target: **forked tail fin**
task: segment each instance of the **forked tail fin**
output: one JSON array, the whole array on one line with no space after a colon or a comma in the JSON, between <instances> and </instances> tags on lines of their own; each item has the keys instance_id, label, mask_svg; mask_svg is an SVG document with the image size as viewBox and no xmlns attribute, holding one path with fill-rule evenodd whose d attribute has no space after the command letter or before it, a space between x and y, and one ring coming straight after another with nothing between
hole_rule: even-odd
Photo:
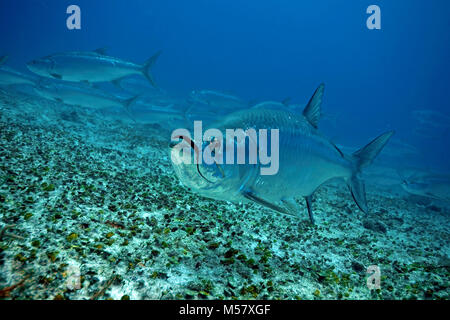
<instances>
[{"instance_id":1,"label":"forked tail fin","mask_svg":"<svg viewBox=\"0 0 450 320\"><path fill-rule=\"evenodd\" d=\"M147 79L153 87L157 88L157 86L153 78L151 71L151 69L161 53L161 51L159 51L155 54L145 62L142 68L142 72L143 74Z\"/></svg>"},{"instance_id":2,"label":"forked tail fin","mask_svg":"<svg viewBox=\"0 0 450 320\"><path fill-rule=\"evenodd\" d=\"M364 181L361 178L361 169L371 164L387 143L391 137L394 133L394 131L390 131L381 135L372 141L361 149L355 152L350 156L354 164L355 168L352 177L349 179L348 184L354 200L358 206L363 212L367 213L368 209L367 205Z\"/></svg>"}]
</instances>

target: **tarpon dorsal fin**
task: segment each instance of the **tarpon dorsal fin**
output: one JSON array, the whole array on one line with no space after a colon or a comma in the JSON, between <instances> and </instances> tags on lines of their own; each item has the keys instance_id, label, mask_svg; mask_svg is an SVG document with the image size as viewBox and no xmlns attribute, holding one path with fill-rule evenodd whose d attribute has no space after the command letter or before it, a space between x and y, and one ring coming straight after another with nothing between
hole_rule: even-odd
<instances>
[{"instance_id":1,"label":"tarpon dorsal fin","mask_svg":"<svg viewBox=\"0 0 450 320\"><path fill-rule=\"evenodd\" d=\"M299 217L302 210L294 198L284 198L286 199L282 199L282 201L287 210L293 215ZM313 215L312 206L312 195L304 197L307 205L307 209L310 221L310 222L313 226L315 224L315 220Z\"/></svg>"},{"instance_id":2,"label":"tarpon dorsal fin","mask_svg":"<svg viewBox=\"0 0 450 320\"><path fill-rule=\"evenodd\" d=\"M106 47L100 48L99 48L93 51L96 53L100 55L106 55L107 53L107 48Z\"/></svg>"},{"instance_id":3,"label":"tarpon dorsal fin","mask_svg":"<svg viewBox=\"0 0 450 320\"><path fill-rule=\"evenodd\" d=\"M309 101L303 112L303 115L314 128L318 128L318 123L321 115L321 111L322 99L324 92L325 85L323 83L318 86L318 87Z\"/></svg>"}]
</instances>

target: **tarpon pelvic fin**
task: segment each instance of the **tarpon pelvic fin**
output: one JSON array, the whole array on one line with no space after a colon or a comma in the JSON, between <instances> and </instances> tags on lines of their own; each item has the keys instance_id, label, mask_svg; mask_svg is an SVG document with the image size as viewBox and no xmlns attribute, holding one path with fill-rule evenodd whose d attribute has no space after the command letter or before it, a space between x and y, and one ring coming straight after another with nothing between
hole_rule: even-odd
<instances>
[{"instance_id":1,"label":"tarpon pelvic fin","mask_svg":"<svg viewBox=\"0 0 450 320\"><path fill-rule=\"evenodd\" d=\"M308 212L311 224L314 225L315 223L315 222L312 210L312 195L305 197Z\"/></svg>"},{"instance_id":2,"label":"tarpon pelvic fin","mask_svg":"<svg viewBox=\"0 0 450 320\"><path fill-rule=\"evenodd\" d=\"M314 128L317 128L319 120L320 120L321 112L322 99L323 97L325 85L323 83L318 86L318 87L309 101L303 112L303 115Z\"/></svg>"},{"instance_id":3,"label":"tarpon pelvic fin","mask_svg":"<svg viewBox=\"0 0 450 320\"><path fill-rule=\"evenodd\" d=\"M301 212L304 210L298 205L294 198L287 198L282 200L283 203L288 212L297 217L299 217ZM309 196L305 197L304 197L306 201L308 213L310 220L311 224L314 226L315 222L312 210L312 195Z\"/></svg>"},{"instance_id":4,"label":"tarpon pelvic fin","mask_svg":"<svg viewBox=\"0 0 450 320\"><path fill-rule=\"evenodd\" d=\"M281 200L284 206L289 212L298 217L299 217L302 210L302 209L299 205L295 200L294 198L285 198Z\"/></svg>"},{"instance_id":5,"label":"tarpon pelvic fin","mask_svg":"<svg viewBox=\"0 0 450 320\"><path fill-rule=\"evenodd\" d=\"M244 193L243 191L243 196L247 199L273 210L286 215L292 215L296 216L297 215L293 214L284 208L272 203L257 196L252 192L250 191L245 191Z\"/></svg>"}]
</instances>

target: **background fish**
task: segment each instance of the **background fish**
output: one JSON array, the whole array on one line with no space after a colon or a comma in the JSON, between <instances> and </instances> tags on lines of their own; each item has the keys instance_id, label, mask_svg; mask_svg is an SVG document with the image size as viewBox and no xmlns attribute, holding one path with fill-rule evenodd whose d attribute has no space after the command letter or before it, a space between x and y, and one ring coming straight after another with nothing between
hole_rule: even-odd
<instances>
[{"instance_id":1,"label":"background fish","mask_svg":"<svg viewBox=\"0 0 450 320\"><path fill-rule=\"evenodd\" d=\"M429 174L425 175L421 174L422 175L413 175L407 178L403 178L403 181L401 185L404 190L411 194L425 197L437 200L443 201L450 202L450 177L443 175L433 175Z\"/></svg>"},{"instance_id":2,"label":"background fish","mask_svg":"<svg viewBox=\"0 0 450 320\"><path fill-rule=\"evenodd\" d=\"M122 99L96 88L92 87L62 82L43 82L34 88L35 92L44 98L75 106L80 106L92 108L123 107L128 108L131 104L135 102L137 97L133 97L128 99Z\"/></svg>"},{"instance_id":3,"label":"background fish","mask_svg":"<svg viewBox=\"0 0 450 320\"><path fill-rule=\"evenodd\" d=\"M32 77L33 76L23 74L11 68L4 66L3 66L7 60L8 56L2 56L4 57L0 57L0 85L6 86L9 85L25 84L34 85L36 81L36 78Z\"/></svg>"},{"instance_id":4,"label":"background fish","mask_svg":"<svg viewBox=\"0 0 450 320\"><path fill-rule=\"evenodd\" d=\"M218 91L212 90L193 90L189 97L190 102L193 103L203 104L208 106L217 112L222 112L225 110L232 110L234 111L249 107L249 103L236 96Z\"/></svg>"},{"instance_id":5,"label":"background fish","mask_svg":"<svg viewBox=\"0 0 450 320\"><path fill-rule=\"evenodd\" d=\"M145 105L140 98L126 110L132 115L132 119L138 124L152 124L166 130L173 130L177 128L186 126L186 122L185 115L179 110L173 107L168 107L164 106L163 108L151 105ZM118 119L123 121L123 108L110 108L108 109L102 110L102 114L111 119Z\"/></svg>"},{"instance_id":6,"label":"background fish","mask_svg":"<svg viewBox=\"0 0 450 320\"><path fill-rule=\"evenodd\" d=\"M155 82L151 73L151 69L161 52L159 51L149 59L142 65L137 64L105 55L103 48L93 52L69 52L51 55L38 59L32 61L27 64L29 70L41 76L61 80L80 82L102 82L115 81L128 76L138 74L143 74L151 84L156 87Z\"/></svg>"},{"instance_id":7,"label":"background fish","mask_svg":"<svg viewBox=\"0 0 450 320\"><path fill-rule=\"evenodd\" d=\"M1 67L0 68L0 85L18 85L20 84L35 85L37 79L31 76L24 74L20 73L20 72L8 67L4 66L3 66Z\"/></svg>"}]
</instances>

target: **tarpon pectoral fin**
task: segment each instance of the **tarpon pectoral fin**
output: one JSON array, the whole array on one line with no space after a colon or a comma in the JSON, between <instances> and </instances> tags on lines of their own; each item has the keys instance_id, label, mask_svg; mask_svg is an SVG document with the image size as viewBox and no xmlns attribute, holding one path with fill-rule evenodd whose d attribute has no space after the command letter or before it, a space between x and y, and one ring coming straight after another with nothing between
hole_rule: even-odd
<instances>
[{"instance_id":1,"label":"tarpon pectoral fin","mask_svg":"<svg viewBox=\"0 0 450 320\"><path fill-rule=\"evenodd\" d=\"M249 200L250 200L258 204L283 214L291 215L292 214L285 209L277 205L263 199L255 195L254 193L248 191L243 193L244 197Z\"/></svg>"},{"instance_id":2,"label":"tarpon pectoral fin","mask_svg":"<svg viewBox=\"0 0 450 320\"><path fill-rule=\"evenodd\" d=\"M62 80L62 76L60 75L55 73L51 73L51 76L56 79Z\"/></svg>"},{"instance_id":3,"label":"tarpon pectoral fin","mask_svg":"<svg viewBox=\"0 0 450 320\"><path fill-rule=\"evenodd\" d=\"M308 212L311 224L314 225L315 223L315 222L312 210L312 195L305 197Z\"/></svg>"},{"instance_id":4,"label":"tarpon pectoral fin","mask_svg":"<svg viewBox=\"0 0 450 320\"><path fill-rule=\"evenodd\" d=\"M325 87L323 83L318 86L318 87L305 108L303 111L303 115L314 128L317 128L319 120L320 120L321 113L322 97L323 99L324 89Z\"/></svg>"},{"instance_id":5,"label":"tarpon pectoral fin","mask_svg":"<svg viewBox=\"0 0 450 320\"><path fill-rule=\"evenodd\" d=\"M303 210L295 200L294 198L284 198L283 197L282 202L287 211L291 213L291 215L298 217L300 217Z\"/></svg>"}]
</instances>

